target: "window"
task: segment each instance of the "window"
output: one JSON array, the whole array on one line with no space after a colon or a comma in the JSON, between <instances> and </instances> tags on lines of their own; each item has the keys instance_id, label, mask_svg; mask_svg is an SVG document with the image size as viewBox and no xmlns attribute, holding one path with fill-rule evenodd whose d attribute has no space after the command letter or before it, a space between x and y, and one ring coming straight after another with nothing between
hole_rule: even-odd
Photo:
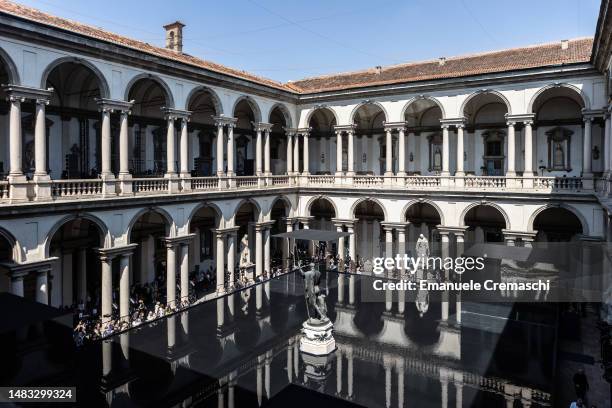
<instances>
[{"instance_id":1,"label":"window","mask_svg":"<svg viewBox=\"0 0 612 408\"><path fill-rule=\"evenodd\" d=\"M556 127L546 132L548 144L548 171L571 171L570 164L570 151L571 135L574 133L568 129L561 127Z\"/></svg>"},{"instance_id":2,"label":"window","mask_svg":"<svg viewBox=\"0 0 612 408\"><path fill-rule=\"evenodd\" d=\"M481 169L483 175L492 176L500 176L504 175L504 141L505 133L495 130L485 132L482 134L484 146L483 165Z\"/></svg>"},{"instance_id":3,"label":"window","mask_svg":"<svg viewBox=\"0 0 612 408\"><path fill-rule=\"evenodd\" d=\"M442 156L443 152L442 143L442 138L441 134L438 133L428 136L429 146L429 172L440 172L442 169Z\"/></svg>"}]
</instances>

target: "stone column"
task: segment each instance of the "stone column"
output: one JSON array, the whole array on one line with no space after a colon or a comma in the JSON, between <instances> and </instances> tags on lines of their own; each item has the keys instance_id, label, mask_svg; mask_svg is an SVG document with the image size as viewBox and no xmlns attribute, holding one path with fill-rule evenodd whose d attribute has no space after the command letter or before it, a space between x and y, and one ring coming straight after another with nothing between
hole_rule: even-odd
<instances>
[{"instance_id":1,"label":"stone column","mask_svg":"<svg viewBox=\"0 0 612 408\"><path fill-rule=\"evenodd\" d=\"M507 144L507 153L508 159L506 176L511 177L516 177L515 164L515 122L509 120L507 123L508 128L507 133L508 133Z\"/></svg>"},{"instance_id":2,"label":"stone column","mask_svg":"<svg viewBox=\"0 0 612 408\"><path fill-rule=\"evenodd\" d=\"M24 287L23 280L26 274L28 273L18 272L16 273L11 273L11 278L10 276L11 284L11 294L15 295L16 296L23 297L24 295Z\"/></svg>"},{"instance_id":3,"label":"stone column","mask_svg":"<svg viewBox=\"0 0 612 408\"><path fill-rule=\"evenodd\" d=\"M393 227L389 226L384 226L385 236L385 256L390 258L393 254Z\"/></svg>"},{"instance_id":4,"label":"stone column","mask_svg":"<svg viewBox=\"0 0 612 408\"><path fill-rule=\"evenodd\" d=\"M170 306L176 306L176 244L170 241L166 241L167 255L166 263L167 265L166 290L166 304Z\"/></svg>"},{"instance_id":5,"label":"stone column","mask_svg":"<svg viewBox=\"0 0 612 408\"><path fill-rule=\"evenodd\" d=\"M43 269L38 271L37 270L36 281L36 301L43 304L47 305L49 304L48 287L48 277L49 269Z\"/></svg>"},{"instance_id":6,"label":"stone column","mask_svg":"<svg viewBox=\"0 0 612 408\"><path fill-rule=\"evenodd\" d=\"M405 129L403 126L398 128L398 134L399 132L398 139L398 176L402 177L406 176L405 150L406 143L405 138Z\"/></svg>"},{"instance_id":7,"label":"stone column","mask_svg":"<svg viewBox=\"0 0 612 408\"><path fill-rule=\"evenodd\" d=\"M440 127L442 127L442 139L443 137L442 144L442 171L441 175L447 177L450 175L449 164L449 158L450 154L449 147L450 147L449 140L449 125L444 124Z\"/></svg>"},{"instance_id":8,"label":"stone column","mask_svg":"<svg viewBox=\"0 0 612 408\"><path fill-rule=\"evenodd\" d=\"M189 301L189 244L186 242L182 242L180 245L180 290L181 302Z\"/></svg>"},{"instance_id":9,"label":"stone column","mask_svg":"<svg viewBox=\"0 0 612 408\"><path fill-rule=\"evenodd\" d=\"M233 130L235 126L235 122L230 122L232 123L228 123L228 127L227 132L228 130L227 145L227 177L235 177L234 164L235 146L234 141Z\"/></svg>"},{"instance_id":10,"label":"stone column","mask_svg":"<svg viewBox=\"0 0 612 408\"><path fill-rule=\"evenodd\" d=\"M78 301L82 301L85 303L87 299L87 248L80 248L78 258L79 265L78 272L78 286L77 290L78 296Z\"/></svg>"},{"instance_id":11,"label":"stone column","mask_svg":"<svg viewBox=\"0 0 612 408\"><path fill-rule=\"evenodd\" d=\"M464 170L464 124L457 124L457 153L456 162L457 160L455 176L462 177L465 175Z\"/></svg>"},{"instance_id":12,"label":"stone column","mask_svg":"<svg viewBox=\"0 0 612 408\"><path fill-rule=\"evenodd\" d=\"M604 173L608 174L611 168L610 159L612 151L612 130L610 112L606 112L605 118L604 135Z\"/></svg>"},{"instance_id":13,"label":"stone column","mask_svg":"<svg viewBox=\"0 0 612 408\"><path fill-rule=\"evenodd\" d=\"M268 226L263 230L264 258L264 270L267 274L268 279L269 278L271 273L271 268L270 245L270 229Z\"/></svg>"},{"instance_id":14,"label":"stone column","mask_svg":"<svg viewBox=\"0 0 612 408\"><path fill-rule=\"evenodd\" d=\"M342 137L343 130L336 130L336 137L337 141L336 146L336 176L338 177L342 176L343 163L343 159L342 150L343 150L342 143L343 135Z\"/></svg>"},{"instance_id":15,"label":"stone column","mask_svg":"<svg viewBox=\"0 0 612 408\"><path fill-rule=\"evenodd\" d=\"M180 175L183 179L190 176L189 167L189 145L188 122L188 117L182 117L181 120L180 145Z\"/></svg>"},{"instance_id":16,"label":"stone column","mask_svg":"<svg viewBox=\"0 0 612 408\"><path fill-rule=\"evenodd\" d=\"M287 152L286 150L287 175L291 175L293 172L293 132L288 130L286 131L287 139Z\"/></svg>"},{"instance_id":17,"label":"stone column","mask_svg":"<svg viewBox=\"0 0 612 408\"><path fill-rule=\"evenodd\" d=\"M354 378L353 373L354 375L353 368L353 352L349 345L345 353L347 357L347 393L350 401L351 398L352 400L353 392L353 382Z\"/></svg>"},{"instance_id":18,"label":"stone column","mask_svg":"<svg viewBox=\"0 0 612 408\"><path fill-rule=\"evenodd\" d=\"M348 160L347 175L349 176L353 176L354 174L354 136L355 130L351 128L347 131L348 149Z\"/></svg>"},{"instance_id":19,"label":"stone column","mask_svg":"<svg viewBox=\"0 0 612 408\"><path fill-rule=\"evenodd\" d=\"M393 176L393 169L392 165L393 161L392 153L393 151L392 128L385 128L386 136L386 160L385 171L384 176Z\"/></svg>"},{"instance_id":20,"label":"stone column","mask_svg":"<svg viewBox=\"0 0 612 408\"><path fill-rule=\"evenodd\" d=\"M253 123L256 133L256 142L255 146L256 160L256 174L258 177L262 175L262 129L259 124Z\"/></svg>"},{"instance_id":21,"label":"stone column","mask_svg":"<svg viewBox=\"0 0 612 408\"><path fill-rule=\"evenodd\" d=\"M309 131L304 131L306 132L302 133L303 139L303 170L302 174L305 175L309 175Z\"/></svg>"},{"instance_id":22,"label":"stone column","mask_svg":"<svg viewBox=\"0 0 612 408\"><path fill-rule=\"evenodd\" d=\"M34 138L35 140L35 166L34 181L45 181L49 179L47 171L47 146L46 123L46 117L45 108L49 101L47 98L40 98L36 100L35 134Z\"/></svg>"},{"instance_id":23,"label":"stone column","mask_svg":"<svg viewBox=\"0 0 612 408\"><path fill-rule=\"evenodd\" d=\"M589 116L584 117L584 126L583 149L583 156L582 177L587 178L592 178L592 168L591 155L592 123L593 117Z\"/></svg>"},{"instance_id":24,"label":"stone column","mask_svg":"<svg viewBox=\"0 0 612 408\"><path fill-rule=\"evenodd\" d=\"M404 408L404 373L405 375L404 366L404 360L401 356L396 363L396 367L398 378L397 384L398 390L398 407Z\"/></svg>"},{"instance_id":25,"label":"stone column","mask_svg":"<svg viewBox=\"0 0 612 408\"><path fill-rule=\"evenodd\" d=\"M237 235L237 231L233 231L228 234L228 243L227 241L228 248L227 263L227 267L229 274L229 283L230 287L234 285L235 281L235 260Z\"/></svg>"},{"instance_id":26,"label":"stone column","mask_svg":"<svg viewBox=\"0 0 612 408\"><path fill-rule=\"evenodd\" d=\"M218 229L216 237L217 239L216 262L216 280L217 292L220 293L224 291L225 269L225 261L224 257L225 251L224 233Z\"/></svg>"},{"instance_id":27,"label":"stone column","mask_svg":"<svg viewBox=\"0 0 612 408\"><path fill-rule=\"evenodd\" d=\"M175 137L175 116L171 115L166 115L167 125L167 140L166 144L167 156L167 162L166 177L171 178L176 176L176 166Z\"/></svg>"},{"instance_id":28,"label":"stone column","mask_svg":"<svg viewBox=\"0 0 612 408\"><path fill-rule=\"evenodd\" d=\"M345 254L345 239L344 237L340 237L339 239L338 237L338 252L339 258L341 262L340 265L342 269L340 270L344 270L344 266ZM341 224L337 224L336 229L337 227L337 232L342 233L343 231L343 225Z\"/></svg>"},{"instance_id":29,"label":"stone column","mask_svg":"<svg viewBox=\"0 0 612 408\"><path fill-rule=\"evenodd\" d=\"M21 103L24 99L12 95L9 97L10 105L10 110L9 119L10 123L9 128L9 135L10 167L9 176L16 178L23 178L22 161L23 142L21 128Z\"/></svg>"},{"instance_id":30,"label":"stone column","mask_svg":"<svg viewBox=\"0 0 612 408\"><path fill-rule=\"evenodd\" d=\"M413 132L409 132L406 138L406 143L409 149L409 154L408 158L407 171L412 174L415 170L414 152L415 146L414 147L416 137L414 133ZM410 154L413 154L413 160L410 160Z\"/></svg>"},{"instance_id":31,"label":"stone column","mask_svg":"<svg viewBox=\"0 0 612 408\"><path fill-rule=\"evenodd\" d=\"M406 254L406 228L404 227L400 227L402 228L397 228L398 234L398 244L397 253L403 257L404 254ZM404 273L403 262L402 260L402 266L399 271L403 274Z\"/></svg>"},{"instance_id":32,"label":"stone column","mask_svg":"<svg viewBox=\"0 0 612 408\"><path fill-rule=\"evenodd\" d=\"M342 382L343 384L342 376L343 372L342 371L343 356L341 350L336 351L336 361L337 359L336 366L336 393L337 395L341 395L342 391Z\"/></svg>"},{"instance_id":33,"label":"stone column","mask_svg":"<svg viewBox=\"0 0 612 408\"><path fill-rule=\"evenodd\" d=\"M297 176L300 172L299 159L299 135L295 134L294 140L293 151L293 174Z\"/></svg>"},{"instance_id":34,"label":"stone column","mask_svg":"<svg viewBox=\"0 0 612 408\"><path fill-rule=\"evenodd\" d=\"M267 177L271 175L270 166L270 128L266 127L264 131L264 173Z\"/></svg>"},{"instance_id":35,"label":"stone column","mask_svg":"<svg viewBox=\"0 0 612 408\"><path fill-rule=\"evenodd\" d=\"M119 304L120 308L120 319L128 321L130 316L130 268L129 270L131 253L125 253L120 255L120 300Z\"/></svg>"},{"instance_id":36,"label":"stone column","mask_svg":"<svg viewBox=\"0 0 612 408\"><path fill-rule=\"evenodd\" d=\"M111 132L110 119L111 109L102 105L100 109L102 114L101 135L101 174L102 178L113 178L114 176L111 171Z\"/></svg>"},{"instance_id":37,"label":"stone column","mask_svg":"<svg viewBox=\"0 0 612 408\"><path fill-rule=\"evenodd\" d=\"M383 358L385 373L385 406L388 408L391 406L391 393L392 371L392 367L393 363L390 357L385 355Z\"/></svg>"},{"instance_id":38,"label":"stone column","mask_svg":"<svg viewBox=\"0 0 612 408\"><path fill-rule=\"evenodd\" d=\"M263 245L263 232L264 226L260 224L255 224L256 244L255 249L256 253L255 262L256 278L260 277L263 273L263 250L264 252Z\"/></svg>"},{"instance_id":39,"label":"stone column","mask_svg":"<svg viewBox=\"0 0 612 408\"><path fill-rule=\"evenodd\" d=\"M221 177L225 176L224 169L224 128L223 130L224 124L222 121L217 121L216 124L217 128L216 149L216 158L217 176Z\"/></svg>"},{"instance_id":40,"label":"stone column","mask_svg":"<svg viewBox=\"0 0 612 408\"><path fill-rule=\"evenodd\" d=\"M120 160L119 173L119 177L130 177L129 168L129 149L128 126L128 120L129 110L122 110L120 114L120 124L119 147Z\"/></svg>"},{"instance_id":41,"label":"stone column","mask_svg":"<svg viewBox=\"0 0 612 408\"><path fill-rule=\"evenodd\" d=\"M523 177L528 178L534 176L533 167L533 128L532 130L533 121L531 120L524 121L525 137L524 144L525 142L525 161L524 168Z\"/></svg>"},{"instance_id":42,"label":"stone column","mask_svg":"<svg viewBox=\"0 0 612 408\"><path fill-rule=\"evenodd\" d=\"M450 244L449 233L448 231L438 230L441 237L441 257L444 259L450 256L449 250ZM449 305L448 292L446 291L442 293L441 308L441 317L443 321L447 321L449 316ZM449 278L449 271L445 269L444 272L446 280Z\"/></svg>"},{"instance_id":43,"label":"stone column","mask_svg":"<svg viewBox=\"0 0 612 408\"><path fill-rule=\"evenodd\" d=\"M112 314L112 256L105 254L101 254L101 276L101 312L102 320L106 321L111 318Z\"/></svg>"},{"instance_id":44,"label":"stone column","mask_svg":"<svg viewBox=\"0 0 612 408\"><path fill-rule=\"evenodd\" d=\"M349 236L349 256L351 260L355 262L356 260L356 245L355 232L354 225L352 224L348 226L347 231L350 235Z\"/></svg>"}]
</instances>

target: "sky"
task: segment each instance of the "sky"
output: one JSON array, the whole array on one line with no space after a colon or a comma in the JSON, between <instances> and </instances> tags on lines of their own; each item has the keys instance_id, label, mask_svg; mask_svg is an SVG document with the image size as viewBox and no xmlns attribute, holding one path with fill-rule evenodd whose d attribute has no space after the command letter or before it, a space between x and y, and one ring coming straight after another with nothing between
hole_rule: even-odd
<instances>
[{"instance_id":1,"label":"sky","mask_svg":"<svg viewBox=\"0 0 612 408\"><path fill-rule=\"evenodd\" d=\"M290 0L151 0L22 0L18 2L62 17L97 26L116 33L161 46L165 45L163 25L178 20L184 22L184 52L234 68L283 82L332 73L358 70L381 66L482 52L594 35L601 0Z\"/></svg>"}]
</instances>

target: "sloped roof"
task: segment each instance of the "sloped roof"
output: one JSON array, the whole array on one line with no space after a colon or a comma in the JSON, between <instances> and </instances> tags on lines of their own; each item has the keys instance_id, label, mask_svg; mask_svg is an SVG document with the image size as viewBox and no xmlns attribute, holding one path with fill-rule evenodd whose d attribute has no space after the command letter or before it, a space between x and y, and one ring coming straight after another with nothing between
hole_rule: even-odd
<instances>
[{"instance_id":1,"label":"sloped roof","mask_svg":"<svg viewBox=\"0 0 612 408\"><path fill-rule=\"evenodd\" d=\"M445 59L444 64L437 60L409 63L360 71L334 74L303 79L286 83L281 83L183 53L179 53L141 41L122 36L103 29L47 14L36 9L5 0L0 0L0 12L20 18L135 50L144 53L248 81L280 90L301 94L428 80L457 78L475 75L559 65L589 62L593 45L593 38L582 38L569 40L566 49L558 42L450 58Z\"/></svg>"}]
</instances>

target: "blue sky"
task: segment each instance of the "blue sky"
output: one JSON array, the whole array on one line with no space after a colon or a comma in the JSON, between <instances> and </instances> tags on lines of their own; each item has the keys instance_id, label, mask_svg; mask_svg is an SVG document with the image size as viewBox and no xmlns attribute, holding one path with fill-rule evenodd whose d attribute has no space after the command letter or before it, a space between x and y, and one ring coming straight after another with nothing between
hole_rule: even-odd
<instances>
[{"instance_id":1,"label":"blue sky","mask_svg":"<svg viewBox=\"0 0 612 408\"><path fill-rule=\"evenodd\" d=\"M272 79L283 81L330 73L364 69L376 66L465 54L594 35L600 0L341 0L233 0L217 1L108 0L98 1L68 0L26 0L20 2L53 14L76 20L157 45L164 46L163 24L179 19L186 24L184 35L184 52Z\"/></svg>"}]
</instances>

